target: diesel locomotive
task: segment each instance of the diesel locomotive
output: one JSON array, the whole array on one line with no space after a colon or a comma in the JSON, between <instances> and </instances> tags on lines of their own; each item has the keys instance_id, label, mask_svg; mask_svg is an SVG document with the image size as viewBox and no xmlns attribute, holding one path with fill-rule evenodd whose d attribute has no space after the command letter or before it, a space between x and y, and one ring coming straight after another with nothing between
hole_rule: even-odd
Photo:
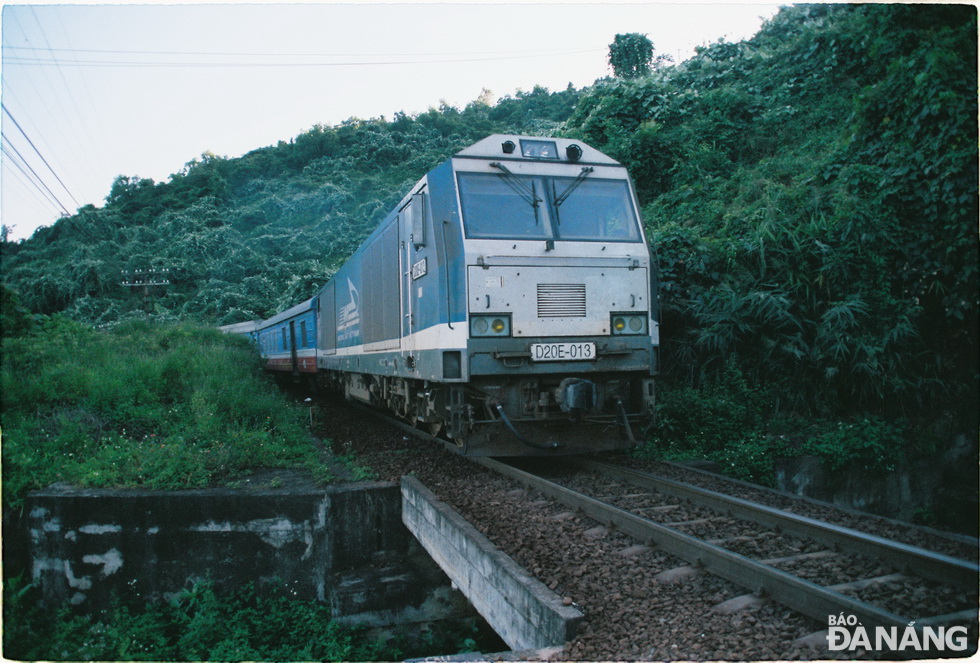
<instances>
[{"instance_id":1,"label":"diesel locomotive","mask_svg":"<svg viewBox=\"0 0 980 663\"><path fill-rule=\"evenodd\" d=\"M362 245L314 297L267 320L230 326L228 330L254 337L269 370L310 378L355 400L381 408L454 442L462 454L502 456L574 454L631 447L652 419L659 348L659 315L655 266L640 222L635 193L626 169L616 161L578 140L495 134L455 154L421 178Z\"/></svg>"}]
</instances>

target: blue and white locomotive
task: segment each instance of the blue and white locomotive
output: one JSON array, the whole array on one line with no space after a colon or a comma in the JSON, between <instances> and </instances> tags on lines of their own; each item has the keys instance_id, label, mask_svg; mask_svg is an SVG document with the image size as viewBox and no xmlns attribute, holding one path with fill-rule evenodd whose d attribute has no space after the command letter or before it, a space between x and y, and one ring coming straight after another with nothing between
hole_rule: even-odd
<instances>
[{"instance_id":1,"label":"blue and white locomotive","mask_svg":"<svg viewBox=\"0 0 980 663\"><path fill-rule=\"evenodd\" d=\"M633 446L638 430L652 419L659 344L656 276L628 174L621 164L577 140L493 135L461 151L424 176L315 297L249 329L270 369L310 375L352 399L382 408L455 442L462 454L503 456L582 453Z\"/></svg>"}]
</instances>

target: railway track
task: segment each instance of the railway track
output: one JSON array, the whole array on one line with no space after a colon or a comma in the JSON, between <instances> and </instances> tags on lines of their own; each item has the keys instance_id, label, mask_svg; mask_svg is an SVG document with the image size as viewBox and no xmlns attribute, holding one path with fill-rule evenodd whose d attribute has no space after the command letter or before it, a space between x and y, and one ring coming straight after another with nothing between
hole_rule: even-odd
<instances>
[{"instance_id":1,"label":"railway track","mask_svg":"<svg viewBox=\"0 0 980 663\"><path fill-rule=\"evenodd\" d=\"M824 623L830 615L852 615L866 627L904 627L914 620L918 627L976 621L976 586L980 567L974 563L778 510L727 495L605 463L584 460L570 461L577 469L557 480L495 460L479 460L481 464L572 508L605 525L614 527L649 545L668 551L692 565L742 586L759 598L769 598ZM882 589L897 585L907 592L911 584L918 598L928 594L935 607L951 602L957 609L925 615L893 613L891 606L904 604ZM840 583L840 575L847 568L853 575ZM864 600L863 594L875 595L874 600Z\"/></svg>"},{"instance_id":2,"label":"railway track","mask_svg":"<svg viewBox=\"0 0 980 663\"><path fill-rule=\"evenodd\" d=\"M470 459L491 470L567 506L602 525L619 530L643 544L671 553L689 564L666 573L664 580L704 571L743 587L748 593L731 601L744 606L767 598L827 625L829 616L846 615L870 630L876 627L903 629L913 621L916 629L977 623L977 582L980 571L978 563L820 521L677 481L598 461L580 459L546 462L522 461L524 468L492 459ZM447 444L393 419L385 418L413 434Z\"/></svg>"}]
</instances>

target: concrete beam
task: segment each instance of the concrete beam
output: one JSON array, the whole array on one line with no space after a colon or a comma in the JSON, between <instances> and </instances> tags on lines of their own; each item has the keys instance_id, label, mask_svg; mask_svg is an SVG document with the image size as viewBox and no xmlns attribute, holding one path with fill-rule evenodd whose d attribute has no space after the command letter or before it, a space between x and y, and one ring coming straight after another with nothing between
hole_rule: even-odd
<instances>
[{"instance_id":1,"label":"concrete beam","mask_svg":"<svg viewBox=\"0 0 980 663\"><path fill-rule=\"evenodd\" d=\"M573 637L583 614L572 606L564 606L560 597L530 575L513 560L498 549L450 506L438 500L433 493L414 477L402 477L402 522L508 646L515 650L530 650L563 645Z\"/></svg>"}]
</instances>

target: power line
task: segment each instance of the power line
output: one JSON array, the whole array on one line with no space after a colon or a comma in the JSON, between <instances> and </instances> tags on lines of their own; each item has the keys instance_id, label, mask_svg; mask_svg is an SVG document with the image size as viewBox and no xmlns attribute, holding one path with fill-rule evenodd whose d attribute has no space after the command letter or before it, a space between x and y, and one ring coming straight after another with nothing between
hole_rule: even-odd
<instances>
[{"instance_id":1,"label":"power line","mask_svg":"<svg viewBox=\"0 0 980 663\"><path fill-rule=\"evenodd\" d=\"M191 62L100 60L66 60L55 58L31 58L19 56L6 56L3 63L10 65L41 66L116 67L151 68L264 68L341 67L359 67L428 64L443 64L519 60L546 57L539 54L533 55L520 55L478 58L462 58L336 62ZM566 55L596 52L600 49L591 48L556 52L550 55Z\"/></svg>"},{"instance_id":2,"label":"power line","mask_svg":"<svg viewBox=\"0 0 980 663\"><path fill-rule=\"evenodd\" d=\"M87 139L91 141L92 131L78 127L79 113L68 111L63 99L66 93L70 96L72 91L64 89L67 84L63 72L59 69L62 81L61 85L56 84L46 69L42 68L37 75L3 76L3 101L11 112L20 105L22 110L18 111L22 129L26 126L33 126L32 136L37 147L45 146L45 151L52 163L59 163L59 172L67 174L75 183L79 174L83 174L92 188L94 170L91 166L91 155L100 153L99 147L86 148L81 141ZM17 104L11 84L14 80L26 85L47 108L47 113L25 112L22 104ZM21 33L24 44L29 44L28 29L20 19L24 12L6 12L4 17L12 20L10 34ZM35 120L43 120L45 128L49 134L53 130L61 136L55 143L59 146L55 150ZM66 155L75 163L74 169L63 167ZM36 14L31 7L30 14L43 34L43 28L37 20ZM73 184L73 189L78 190L77 184ZM7 26L5 22L4 30L7 35Z\"/></svg>"},{"instance_id":3,"label":"power line","mask_svg":"<svg viewBox=\"0 0 980 663\"><path fill-rule=\"evenodd\" d=\"M15 147L10 142L4 135L3 138L19 159L21 163L18 162L6 147L2 147L2 152L7 156L11 163L19 169L40 192L47 192L47 196L60 207L65 216L70 215L67 209ZM25 167L33 176L33 180L24 169Z\"/></svg>"},{"instance_id":4,"label":"power line","mask_svg":"<svg viewBox=\"0 0 980 663\"><path fill-rule=\"evenodd\" d=\"M27 174L24 170L4 147L1 152L7 157L2 164L9 166L9 172L15 176L21 183L25 189L38 203L47 208L52 214L61 215L49 199L44 196L44 193L36 183Z\"/></svg>"},{"instance_id":5,"label":"power line","mask_svg":"<svg viewBox=\"0 0 980 663\"><path fill-rule=\"evenodd\" d=\"M33 142L7 108L4 104L0 103L3 111L10 119L14 124L55 178L76 204L76 207L81 207L81 205L74 196L38 149Z\"/></svg>"},{"instance_id":6,"label":"power line","mask_svg":"<svg viewBox=\"0 0 980 663\"><path fill-rule=\"evenodd\" d=\"M166 50L162 51L137 50L66 48L43 48L28 46L19 46L3 45L5 50L44 50L56 52L105 54L148 55L181 55L231 57L416 57L421 56L510 55L532 56L580 52L573 49L546 49L534 51L474 51L452 52L439 51L429 52L389 53L292 53L246 52L196 51Z\"/></svg>"},{"instance_id":7,"label":"power line","mask_svg":"<svg viewBox=\"0 0 980 663\"><path fill-rule=\"evenodd\" d=\"M44 182L7 138L3 136L14 155L9 151L6 146L2 147L2 153L8 158L3 162L13 164L23 175L29 184L47 200L37 198L33 191L27 189L40 203L49 205L52 201L61 208L61 212L56 211L62 218L62 223L67 223L71 215L57 197ZM88 229L76 221L70 227L75 231L83 235L92 242L98 241L89 231ZM15 153L22 160L23 165L14 158ZM24 166L32 174L33 178L25 171Z\"/></svg>"},{"instance_id":8,"label":"power line","mask_svg":"<svg viewBox=\"0 0 980 663\"><path fill-rule=\"evenodd\" d=\"M42 76L21 76L17 82L25 85L26 96L22 100L20 88L13 88L11 77L3 78L3 101L12 112L17 109L17 117L24 127L31 129L31 135L45 154L54 154L57 158L52 160L58 164L58 172L65 173L72 184L73 191L90 190L103 184L95 178L97 171L91 165L91 155L98 155L103 171L107 170L105 159L101 157L100 147L109 143L107 138L86 147L79 142L78 129L64 123L70 122L64 113L32 113L30 103L25 104L24 99L33 99L51 109L62 108L58 91L51 87L46 91L41 91L36 84ZM91 131L83 130L86 137Z\"/></svg>"},{"instance_id":9,"label":"power line","mask_svg":"<svg viewBox=\"0 0 980 663\"><path fill-rule=\"evenodd\" d=\"M75 112L68 117L69 124L73 122L73 118L81 118L82 114L79 108L72 90L72 88L60 66L56 66L57 71L63 85L66 94ZM46 33L45 29L37 15L35 9L32 5L29 9L38 29L38 33L43 41L45 46L50 52L51 46ZM77 132L73 132L75 136L81 135Z\"/></svg>"}]
</instances>

